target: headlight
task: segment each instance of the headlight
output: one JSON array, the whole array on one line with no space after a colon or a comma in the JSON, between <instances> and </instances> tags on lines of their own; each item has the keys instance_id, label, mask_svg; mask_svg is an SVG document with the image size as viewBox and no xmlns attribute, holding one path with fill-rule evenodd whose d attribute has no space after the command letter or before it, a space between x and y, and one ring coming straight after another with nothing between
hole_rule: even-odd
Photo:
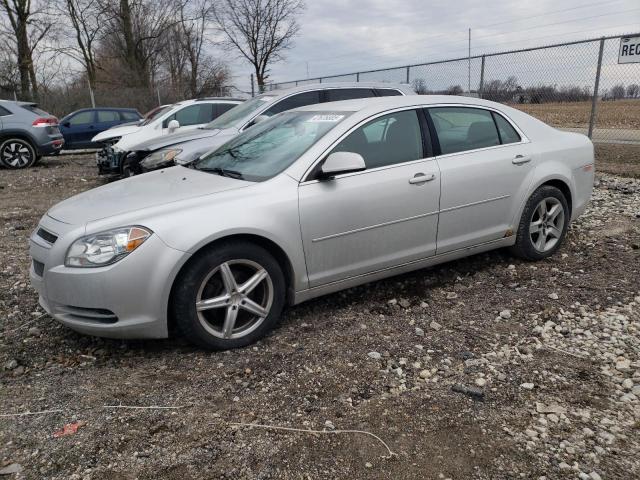
<instances>
[{"instance_id":1,"label":"headlight","mask_svg":"<svg viewBox=\"0 0 640 480\"><path fill-rule=\"evenodd\" d=\"M81 238L75 241L68 250L65 260L65 265L69 267L98 267L112 264L120 260L140 246L153 233L149 230L139 226L130 226L103 232Z\"/></svg>"},{"instance_id":2,"label":"headlight","mask_svg":"<svg viewBox=\"0 0 640 480\"><path fill-rule=\"evenodd\" d=\"M178 154L183 151L180 149L167 149L165 150L160 150L151 154L144 159L140 163L143 168L148 169L154 169L167 164L171 163Z\"/></svg>"}]
</instances>

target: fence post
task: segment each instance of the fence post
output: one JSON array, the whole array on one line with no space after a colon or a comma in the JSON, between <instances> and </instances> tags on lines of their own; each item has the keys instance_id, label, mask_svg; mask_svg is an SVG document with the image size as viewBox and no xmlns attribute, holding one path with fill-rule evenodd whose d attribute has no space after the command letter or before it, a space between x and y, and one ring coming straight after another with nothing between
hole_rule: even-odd
<instances>
[{"instance_id":1,"label":"fence post","mask_svg":"<svg viewBox=\"0 0 640 480\"><path fill-rule=\"evenodd\" d=\"M597 67L593 93L591 109L588 132L588 137L592 140L594 126L596 118L597 112L598 95L601 72L602 61L603 57L603 53L605 41L604 37L599 40L600 42Z\"/></svg>"},{"instance_id":2,"label":"fence post","mask_svg":"<svg viewBox=\"0 0 640 480\"><path fill-rule=\"evenodd\" d=\"M252 98L255 97L254 77L253 73L250 75L251 89L251 96Z\"/></svg>"},{"instance_id":3,"label":"fence post","mask_svg":"<svg viewBox=\"0 0 640 480\"><path fill-rule=\"evenodd\" d=\"M322 77L319 78L319 83L322 83Z\"/></svg>"},{"instance_id":4,"label":"fence post","mask_svg":"<svg viewBox=\"0 0 640 480\"><path fill-rule=\"evenodd\" d=\"M357 72L356 75L356 82L359 82L360 80L360 72Z\"/></svg>"},{"instance_id":5,"label":"fence post","mask_svg":"<svg viewBox=\"0 0 640 480\"><path fill-rule=\"evenodd\" d=\"M406 83L409 84L410 82L410 68L408 65L406 68Z\"/></svg>"},{"instance_id":6,"label":"fence post","mask_svg":"<svg viewBox=\"0 0 640 480\"><path fill-rule=\"evenodd\" d=\"M484 79L485 63L485 55L483 55L481 59L481 67L480 78L480 82L478 90L478 94L479 98L483 98Z\"/></svg>"}]
</instances>

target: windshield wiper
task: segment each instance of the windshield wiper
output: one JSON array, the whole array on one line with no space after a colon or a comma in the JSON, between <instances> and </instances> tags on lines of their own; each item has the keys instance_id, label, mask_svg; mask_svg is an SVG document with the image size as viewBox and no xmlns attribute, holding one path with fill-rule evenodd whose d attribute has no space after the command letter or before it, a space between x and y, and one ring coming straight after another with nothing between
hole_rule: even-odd
<instances>
[{"instance_id":1,"label":"windshield wiper","mask_svg":"<svg viewBox=\"0 0 640 480\"><path fill-rule=\"evenodd\" d=\"M221 176L232 178L241 179L243 178L243 174L238 171L226 169L219 167L212 168L202 167L202 168L194 166L195 169L220 175Z\"/></svg>"}]
</instances>

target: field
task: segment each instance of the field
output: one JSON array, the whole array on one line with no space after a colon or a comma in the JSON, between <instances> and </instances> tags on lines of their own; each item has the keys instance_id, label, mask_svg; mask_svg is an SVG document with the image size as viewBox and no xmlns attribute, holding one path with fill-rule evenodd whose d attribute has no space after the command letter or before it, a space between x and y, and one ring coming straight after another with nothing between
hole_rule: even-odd
<instances>
[{"instance_id":1,"label":"field","mask_svg":"<svg viewBox=\"0 0 640 480\"><path fill-rule=\"evenodd\" d=\"M510 106L522 110L545 122L557 127L588 127L591 109L591 102L567 102L565 103L515 104ZM633 100L603 101L598 102L596 128L640 129L640 99Z\"/></svg>"},{"instance_id":2,"label":"field","mask_svg":"<svg viewBox=\"0 0 640 480\"><path fill-rule=\"evenodd\" d=\"M50 158L29 171L0 171L0 374L0 468L22 469L20 474L6 478L114 480L137 479L503 479L526 478L606 480L640 478L640 181L600 173L589 210L573 224L563 247L551 260L535 263L523 262L500 250L324 297L287 310L279 328L255 346L222 354L195 349L179 338L145 342L105 340L78 335L44 315L28 282L28 238L44 211L63 198L101 184L90 156ZM78 432L57 438L53 433L77 421Z\"/></svg>"}]
</instances>

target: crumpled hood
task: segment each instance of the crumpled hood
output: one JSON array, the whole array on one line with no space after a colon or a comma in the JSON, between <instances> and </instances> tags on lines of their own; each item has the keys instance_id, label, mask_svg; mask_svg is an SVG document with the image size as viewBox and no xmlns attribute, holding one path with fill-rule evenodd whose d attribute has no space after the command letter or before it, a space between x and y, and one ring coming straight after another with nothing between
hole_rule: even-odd
<instances>
[{"instance_id":1,"label":"crumpled hood","mask_svg":"<svg viewBox=\"0 0 640 480\"><path fill-rule=\"evenodd\" d=\"M248 186L253 183L178 166L114 182L74 196L55 205L47 213L50 217L65 223L77 225L147 208Z\"/></svg>"},{"instance_id":2,"label":"crumpled hood","mask_svg":"<svg viewBox=\"0 0 640 480\"><path fill-rule=\"evenodd\" d=\"M113 127L98 134L92 138L92 142L102 142L113 138L131 134L139 131L141 127L136 123L134 124L129 124Z\"/></svg>"},{"instance_id":3,"label":"crumpled hood","mask_svg":"<svg viewBox=\"0 0 640 480\"><path fill-rule=\"evenodd\" d=\"M154 151L169 146L181 143L204 138L209 138L216 135L221 131L218 129L194 129L162 136L147 140L133 146L128 149L130 151Z\"/></svg>"}]
</instances>

